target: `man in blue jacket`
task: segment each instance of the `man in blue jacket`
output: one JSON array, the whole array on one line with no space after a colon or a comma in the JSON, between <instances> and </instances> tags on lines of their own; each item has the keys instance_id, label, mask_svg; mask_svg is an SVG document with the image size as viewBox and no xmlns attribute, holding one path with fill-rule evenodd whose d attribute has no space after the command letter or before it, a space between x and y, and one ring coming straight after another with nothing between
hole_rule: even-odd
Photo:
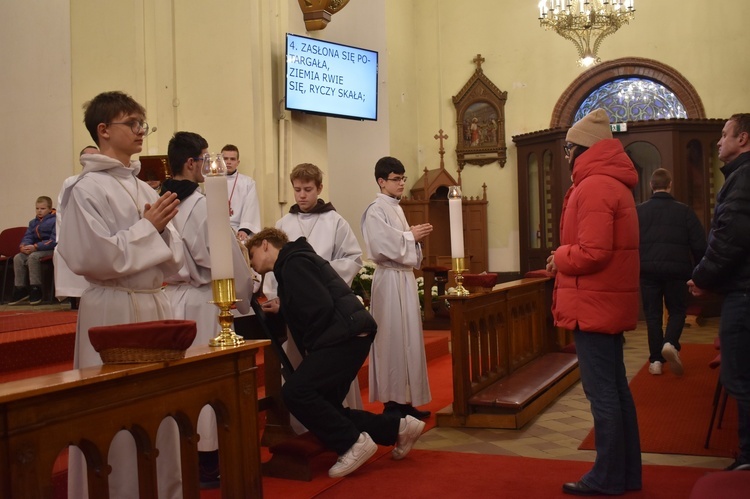
<instances>
[{"instance_id":1,"label":"man in blue jacket","mask_svg":"<svg viewBox=\"0 0 750 499\"><path fill-rule=\"evenodd\" d=\"M41 259L48 256L52 256L56 245L56 216L55 211L52 207L51 197L41 196L36 201L36 217L31 221L19 247L20 251L14 258L15 285L10 305L20 304L28 300L31 305L36 305L42 302L42 282Z\"/></svg>"},{"instance_id":2,"label":"man in blue jacket","mask_svg":"<svg viewBox=\"0 0 750 499\"><path fill-rule=\"evenodd\" d=\"M679 356L680 344L679 340L685 323L688 293L687 281L691 276L693 267L699 262L706 250L706 239L704 230L697 216L691 208L679 202L671 195L672 177L668 170L660 168L653 172L650 183L653 194L649 200L637 206L640 231L640 283L643 308L647 326L650 356L649 372L654 375L662 374L662 367L666 360L671 371L678 376L683 375L683 367ZM667 307L668 317L665 331L663 327L663 306Z\"/></svg>"},{"instance_id":3,"label":"man in blue jacket","mask_svg":"<svg viewBox=\"0 0 750 499\"><path fill-rule=\"evenodd\" d=\"M750 113L734 114L725 124L718 145L718 157L726 164L721 168L725 181L718 194L706 253L694 270L688 285L693 295L700 296L708 289L724 294L719 331L721 350L721 381L726 391L737 400L739 421L738 429L739 441L739 452L735 461L727 470L743 469L750 470L750 361L750 267L750 174Z\"/></svg>"}]
</instances>

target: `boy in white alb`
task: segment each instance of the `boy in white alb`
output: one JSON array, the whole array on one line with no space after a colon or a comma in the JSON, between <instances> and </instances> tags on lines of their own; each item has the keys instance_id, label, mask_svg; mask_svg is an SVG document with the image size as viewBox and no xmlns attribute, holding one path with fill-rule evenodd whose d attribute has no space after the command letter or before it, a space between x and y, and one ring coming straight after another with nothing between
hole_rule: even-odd
<instances>
[{"instance_id":1,"label":"boy in white alb","mask_svg":"<svg viewBox=\"0 0 750 499\"><path fill-rule=\"evenodd\" d=\"M227 168L228 191L230 216L230 223L240 241L244 242L253 234L261 230L261 221L258 196L254 179L238 172L238 167L240 162L238 148L230 143L222 148L221 152Z\"/></svg>"},{"instance_id":2,"label":"boy in white alb","mask_svg":"<svg viewBox=\"0 0 750 499\"><path fill-rule=\"evenodd\" d=\"M140 152L148 130L144 107L123 92L104 92L84 105L86 127L102 153L82 155L83 170L77 181L65 190L61 205L65 214L61 227L59 251L73 272L85 277L89 285L82 295L79 308L74 361L74 368L102 365L101 358L91 345L88 334L90 327L167 319L173 318L169 301L162 288L164 278L177 272L183 264L183 248L179 235L169 221L177 214L178 199L175 194L167 193L159 197L153 189L137 178L141 162L131 160L131 156ZM110 498L129 498L138 497L137 465L132 437L121 431L113 438L107 458L112 471L109 477ZM159 497L181 497L181 479L178 454L179 447L175 425L159 431L156 439ZM78 447L71 446L69 460L68 497L86 497L85 461Z\"/></svg>"},{"instance_id":3,"label":"boy in white alb","mask_svg":"<svg viewBox=\"0 0 750 499\"><path fill-rule=\"evenodd\" d=\"M182 238L185 251L185 263L179 272L165 279L167 286L165 290L170 300L175 319L186 319L196 321L197 333L193 345L205 345L221 331L217 318L218 308L212 303L213 297L208 234L206 197L201 192L199 186L204 180L202 173L204 156L208 151L208 142L198 134L181 131L174 134L168 145L168 156L172 177L165 180L161 186L162 192L174 192L180 201L180 209L172 222ZM218 439L215 412L207 405L201 412L196 429L201 438L198 442L201 488L214 488L219 486L218 459ZM236 306L240 312L247 313L250 308L250 300L253 290L253 277L231 229L227 226L226 237L232 240L233 258L235 277Z\"/></svg>"},{"instance_id":4,"label":"boy in white alb","mask_svg":"<svg viewBox=\"0 0 750 499\"><path fill-rule=\"evenodd\" d=\"M60 256L59 251L56 246L53 258L55 290L55 296L61 301L66 297L70 299L72 309L77 309L79 300L84 291L88 286L86 279L72 272L63 258ZM61 207L63 195L67 188L77 181L79 175L74 175L67 178L64 182L58 196L57 225L57 232L59 236L62 220L62 211ZM95 154L99 153L98 147L92 146L88 146L81 150L79 157L89 154Z\"/></svg>"},{"instance_id":5,"label":"boy in white alb","mask_svg":"<svg viewBox=\"0 0 750 499\"><path fill-rule=\"evenodd\" d=\"M369 256L377 265L372 281L370 311L378 325L378 331L370 351L369 374L370 401L378 400L384 402L384 412L397 412L404 416L409 415L424 420L431 412L415 409L429 402L431 397L427 374L426 360L420 308L416 281L413 272L413 268L419 268L423 257L420 242L432 232L432 225L428 223L413 226L409 226L399 202L404 190L406 178L404 165L397 158L385 157L377 161L375 168L375 177L381 192L364 212L361 221L362 233Z\"/></svg>"},{"instance_id":6,"label":"boy in white alb","mask_svg":"<svg viewBox=\"0 0 750 499\"><path fill-rule=\"evenodd\" d=\"M330 202L326 203L318 197L323 189L323 173L315 164L303 163L295 167L289 176L293 187L296 204L291 207L289 213L276 222L276 228L283 230L292 241L304 236L317 254L328 261L340 277L350 286L362 265L362 251L348 222L338 213ZM263 307L271 312L275 304L276 294L276 281L273 273L268 273L264 281L264 291L269 300ZM358 380L355 378L345 400L346 406L355 409L363 409ZM290 359L295 367L302 359L290 334L284 346Z\"/></svg>"}]
</instances>

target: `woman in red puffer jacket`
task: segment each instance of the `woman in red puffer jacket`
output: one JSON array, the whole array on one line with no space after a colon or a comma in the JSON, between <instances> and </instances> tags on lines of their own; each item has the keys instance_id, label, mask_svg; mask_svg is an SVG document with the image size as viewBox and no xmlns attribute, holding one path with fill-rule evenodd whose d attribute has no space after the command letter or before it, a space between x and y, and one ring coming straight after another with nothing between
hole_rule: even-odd
<instances>
[{"instance_id":1,"label":"woman in red puffer jacket","mask_svg":"<svg viewBox=\"0 0 750 499\"><path fill-rule=\"evenodd\" d=\"M623 331L635 329L637 323L639 290L639 224L632 189L638 182L637 172L619 140L613 139L609 126L609 118L604 110L597 109L579 121L568 131L565 150L571 166L573 184L565 196L560 227L560 245L549 258L547 269L556 274L553 302L553 315L557 326L573 330L584 392L589 400L593 414L597 456L593 468L578 481L563 484L563 492L576 495L621 494L629 490L639 490L642 485L639 435L635 407L628 385L623 358Z\"/></svg>"}]
</instances>

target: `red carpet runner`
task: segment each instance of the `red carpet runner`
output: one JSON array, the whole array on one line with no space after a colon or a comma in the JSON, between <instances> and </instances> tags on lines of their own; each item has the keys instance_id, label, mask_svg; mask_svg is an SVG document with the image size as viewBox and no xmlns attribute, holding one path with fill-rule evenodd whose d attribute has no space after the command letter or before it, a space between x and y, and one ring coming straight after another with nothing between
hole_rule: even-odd
<instances>
[{"instance_id":1,"label":"red carpet runner","mask_svg":"<svg viewBox=\"0 0 750 499\"><path fill-rule=\"evenodd\" d=\"M710 369L708 363L718 354L712 345L685 344L680 355L686 372L681 378L671 374L666 366L663 375L655 376L648 373L647 362L631 381L630 386L635 402L638 418L642 452L652 453L726 457L733 457L737 449L737 415L735 402L730 397L721 430L714 428L708 450L704 445L712 410L712 401L719 373L717 369ZM579 449L594 449L593 429L580 445Z\"/></svg>"},{"instance_id":2,"label":"red carpet runner","mask_svg":"<svg viewBox=\"0 0 750 499\"><path fill-rule=\"evenodd\" d=\"M572 497L561 492L562 483L577 480L590 469L591 463L585 462L449 452L414 450L403 461L394 461L384 456L314 497L321 499L362 497L425 499L448 498L490 497L540 499ZM695 482L709 470L698 468L648 465L643 467L643 491L626 493L627 499L664 499L687 498ZM268 498L285 497L266 494Z\"/></svg>"}]
</instances>

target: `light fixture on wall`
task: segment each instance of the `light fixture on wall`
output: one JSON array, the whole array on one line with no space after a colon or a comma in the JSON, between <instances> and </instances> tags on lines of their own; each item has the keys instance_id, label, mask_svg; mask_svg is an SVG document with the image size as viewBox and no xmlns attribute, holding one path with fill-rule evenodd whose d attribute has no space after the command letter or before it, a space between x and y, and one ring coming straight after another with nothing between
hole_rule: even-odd
<instances>
[{"instance_id":1,"label":"light fixture on wall","mask_svg":"<svg viewBox=\"0 0 750 499\"><path fill-rule=\"evenodd\" d=\"M540 0L539 5L539 24L547 30L552 30L575 44L580 57L579 66L588 67L600 61L597 52L602 40L616 31L623 25L628 23L634 16L634 0Z\"/></svg>"}]
</instances>

